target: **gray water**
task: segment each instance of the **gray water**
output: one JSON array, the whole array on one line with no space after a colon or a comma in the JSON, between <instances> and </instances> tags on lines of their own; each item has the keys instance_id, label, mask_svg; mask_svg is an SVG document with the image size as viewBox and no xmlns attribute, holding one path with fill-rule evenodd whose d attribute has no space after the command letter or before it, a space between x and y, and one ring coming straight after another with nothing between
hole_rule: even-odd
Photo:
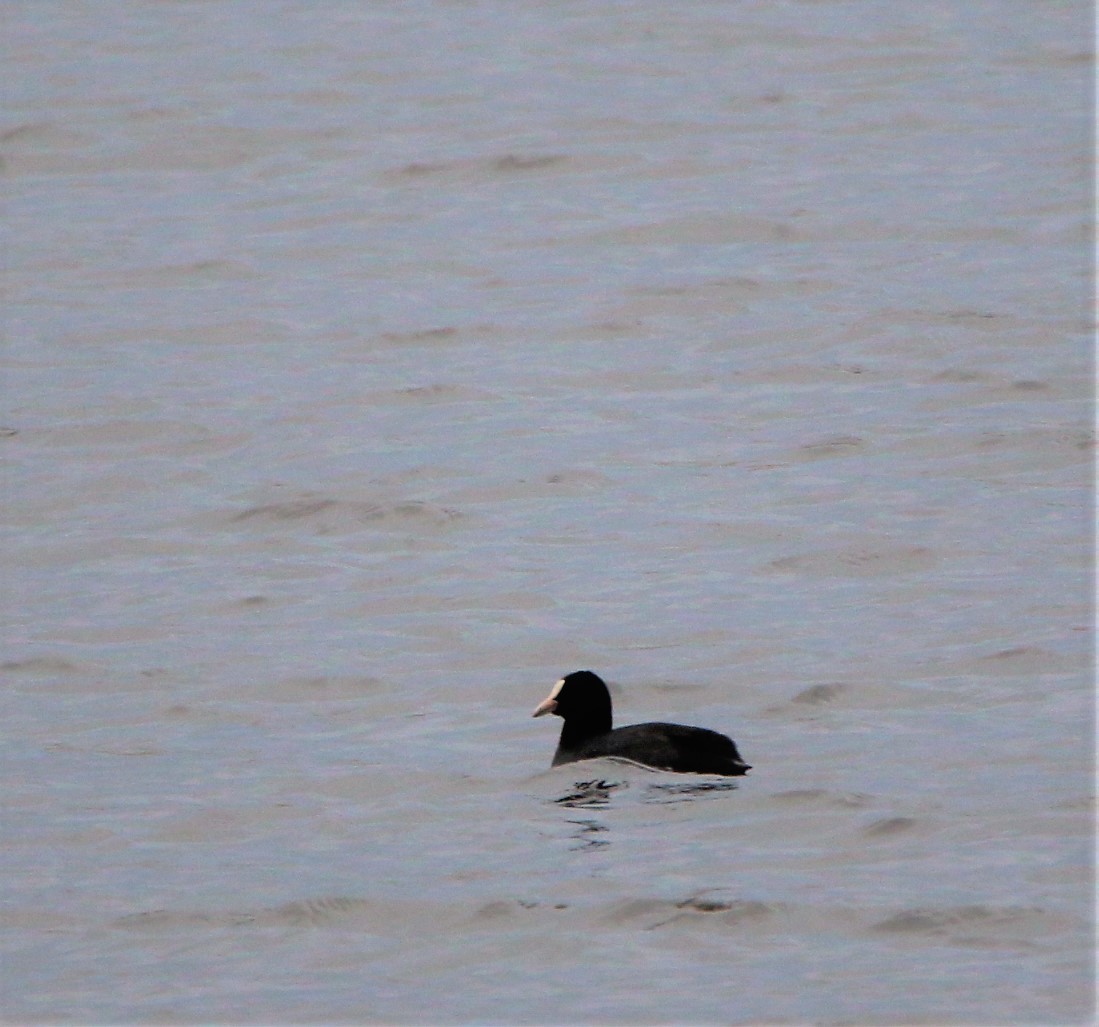
<instances>
[{"instance_id":1,"label":"gray water","mask_svg":"<svg viewBox=\"0 0 1099 1027\"><path fill-rule=\"evenodd\" d=\"M135 3L7 3L4 8L3 518L4 522L2 1014L11 1023L985 1024L1087 1023L1093 1012L1093 728L1090 5L1079 2L464 3ZM611 680L619 723L663 718L729 732L754 770L734 782L599 762L549 769L559 721L529 715L560 675L587 666Z\"/></svg>"}]
</instances>

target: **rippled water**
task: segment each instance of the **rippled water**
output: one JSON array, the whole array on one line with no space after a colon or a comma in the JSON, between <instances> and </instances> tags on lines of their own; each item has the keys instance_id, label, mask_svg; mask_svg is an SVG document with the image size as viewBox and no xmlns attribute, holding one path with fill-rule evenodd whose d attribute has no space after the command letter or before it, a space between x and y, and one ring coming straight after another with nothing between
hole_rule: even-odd
<instances>
[{"instance_id":1,"label":"rippled water","mask_svg":"<svg viewBox=\"0 0 1099 1027\"><path fill-rule=\"evenodd\" d=\"M4 745L2 1012L11 1023L1086 1023L1093 1010L1093 740L1091 203L1089 6L863 2L466 4L415 0L409 4L13 4L4 15L6 86L0 145L7 191L3 375ZM529 715L559 675L588 666L611 680L619 723L664 718L729 732L754 771L735 781L661 773L605 761L549 769L558 722Z\"/></svg>"}]
</instances>

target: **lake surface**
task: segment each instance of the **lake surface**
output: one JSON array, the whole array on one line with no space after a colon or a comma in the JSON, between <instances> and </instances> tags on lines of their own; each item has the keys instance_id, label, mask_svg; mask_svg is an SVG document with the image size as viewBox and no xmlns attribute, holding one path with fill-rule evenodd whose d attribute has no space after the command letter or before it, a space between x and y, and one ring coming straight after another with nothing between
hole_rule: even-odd
<instances>
[{"instance_id":1,"label":"lake surface","mask_svg":"<svg viewBox=\"0 0 1099 1027\"><path fill-rule=\"evenodd\" d=\"M18 3L3 11L5 94L0 144L6 186L2 398L4 774L0 1010L11 1023L818 1024L1041 1024L1089 1022L1094 1010L1093 402L1090 3L867 2L185 3L127 3ZM619 723L668 719L729 732L754 770L733 782L599 761L549 769L560 721L529 716L560 675L589 666L611 681Z\"/></svg>"}]
</instances>

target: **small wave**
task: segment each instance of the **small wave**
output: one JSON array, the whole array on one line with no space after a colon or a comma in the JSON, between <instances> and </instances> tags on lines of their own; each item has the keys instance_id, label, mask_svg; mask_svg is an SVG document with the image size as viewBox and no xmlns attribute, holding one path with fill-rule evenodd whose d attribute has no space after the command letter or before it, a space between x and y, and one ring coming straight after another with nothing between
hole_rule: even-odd
<instances>
[{"instance_id":1,"label":"small wave","mask_svg":"<svg viewBox=\"0 0 1099 1027\"><path fill-rule=\"evenodd\" d=\"M372 901L355 897L323 896L310 899L296 900L276 906L242 911L227 910L213 911L176 911L160 909L131 914L115 919L114 926L122 929L155 931L189 927L231 928L249 926L276 926L280 924L298 926L322 926L361 917L374 911L379 923L389 922L393 915L391 910L382 909Z\"/></svg>"},{"instance_id":2,"label":"small wave","mask_svg":"<svg viewBox=\"0 0 1099 1027\"><path fill-rule=\"evenodd\" d=\"M680 900L628 899L617 902L602 917L603 922L612 926L639 926L646 930L652 930L687 921L710 920L725 927L732 927L746 921L760 921L773 915L777 909L770 904L756 900L714 897L714 889L707 889Z\"/></svg>"},{"instance_id":3,"label":"small wave","mask_svg":"<svg viewBox=\"0 0 1099 1027\"><path fill-rule=\"evenodd\" d=\"M874 931L895 936L931 936L941 938L951 943L968 947L997 948L1027 948L1056 931L1072 930L1071 924L1039 907L1001 907L981 905L964 905L941 907L918 907L902 910L871 925Z\"/></svg>"},{"instance_id":4,"label":"small wave","mask_svg":"<svg viewBox=\"0 0 1099 1027\"><path fill-rule=\"evenodd\" d=\"M831 702L839 698L848 690L848 686L840 683L828 683L815 685L805 689L793 697L790 701L794 703L816 705Z\"/></svg>"},{"instance_id":5,"label":"small wave","mask_svg":"<svg viewBox=\"0 0 1099 1027\"><path fill-rule=\"evenodd\" d=\"M847 808L862 808L870 804L871 798L865 794L833 792L823 789L795 789L774 794L772 798L779 801L802 804L829 806Z\"/></svg>"},{"instance_id":6,"label":"small wave","mask_svg":"<svg viewBox=\"0 0 1099 1027\"><path fill-rule=\"evenodd\" d=\"M915 818L903 816L897 816L876 820L862 831L867 837L877 837L890 836L908 831L917 826L918 822Z\"/></svg>"},{"instance_id":7,"label":"small wave","mask_svg":"<svg viewBox=\"0 0 1099 1027\"><path fill-rule=\"evenodd\" d=\"M464 515L456 510L419 500L377 501L344 500L307 493L275 502L254 505L228 517L228 524L250 527L274 528L300 522L319 535L342 531L355 531L367 527L385 530L438 529L447 527L462 519Z\"/></svg>"}]
</instances>

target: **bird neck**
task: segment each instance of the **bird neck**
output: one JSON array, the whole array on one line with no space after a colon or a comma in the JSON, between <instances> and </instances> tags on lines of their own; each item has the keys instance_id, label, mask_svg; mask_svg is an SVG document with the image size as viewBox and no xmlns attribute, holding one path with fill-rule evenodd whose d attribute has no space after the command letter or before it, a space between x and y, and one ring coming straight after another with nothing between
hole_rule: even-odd
<instances>
[{"instance_id":1,"label":"bird neck","mask_svg":"<svg viewBox=\"0 0 1099 1027\"><path fill-rule=\"evenodd\" d=\"M604 711L599 711L582 719L570 718L564 722L562 729L558 747L559 752L574 751L591 738L612 731L612 720L610 710Z\"/></svg>"}]
</instances>

